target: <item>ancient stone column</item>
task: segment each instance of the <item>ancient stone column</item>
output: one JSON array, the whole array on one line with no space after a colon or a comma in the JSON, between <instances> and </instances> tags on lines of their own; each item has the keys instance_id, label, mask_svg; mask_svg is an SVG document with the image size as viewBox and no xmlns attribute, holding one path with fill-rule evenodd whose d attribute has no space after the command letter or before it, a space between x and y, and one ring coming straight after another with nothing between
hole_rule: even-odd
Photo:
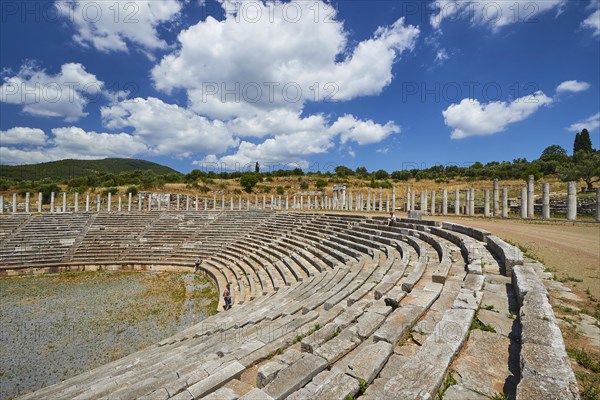
<instances>
[{"instance_id":1,"label":"ancient stone column","mask_svg":"<svg viewBox=\"0 0 600 400\"><path fill-rule=\"evenodd\" d=\"M214 194L213 197L213 210L216 210L216 194Z\"/></svg>"},{"instance_id":2,"label":"ancient stone column","mask_svg":"<svg viewBox=\"0 0 600 400\"><path fill-rule=\"evenodd\" d=\"M25 212L28 213L29 213L30 209L30 193L28 192L26 192L25 205Z\"/></svg>"},{"instance_id":3,"label":"ancient stone column","mask_svg":"<svg viewBox=\"0 0 600 400\"><path fill-rule=\"evenodd\" d=\"M471 193L470 189L467 189L466 192L466 202L465 200L466 205L465 210L465 214L469 216L471 215L470 210L471 210L470 205L470 201Z\"/></svg>"},{"instance_id":4,"label":"ancient stone column","mask_svg":"<svg viewBox=\"0 0 600 400\"><path fill-rule=\"evenodd\" d=\"M290 196L286 195L285 203L285 207L286 211L289 210L289 197Z\"/></svg>"},{"instance_id":5,"label":"ancient stone column","mask_svg":"<svg viewBox=\"0 0 600 400\"><path fill-rule=\"evenodd\" d=\"M427 192L426 190L422 190L421 193L420 204L421 202L420 210L426 213L427 211L428 206L427 205Z\"/></svg>"},{"instance_id":6,"label":"ancient stone column","mask_svg":"<svg viewBox=\"0 0 600 400\"><path fill-rule=\"evenodd\" d=\"M206 198L203 199L204 210L206 211L208 207L208 199ZM249 201L248 199L248 203L249 205Z\"/></svg>"},{"instance_id":7,"label":"ancient stone column","mask_svg":"<svg viewBox=\"0 0 600 400\"><path fill-rule=\"evenodd\" d=\"M3 214L4 212L4 199L3 195L0 195L0 214Z\"/></svg>"},{"instance_id":8,"label":"ancient stone column","mask_svg":"<svg viewBox=\"0 0 600 400\"><path fill-rule=\"evenodd\" d=\"M448 193L447 189L443 189L442 194L442 215L447 215L448 211Z\"/></svg>"},{"instance_id":9,"label":"ancient stone column","mask_svg":"<svg viewBox=\"0 0 600 400\"><path fill-rule=\"evenodd\" d=\"M239 195L238 200L238 210L240 211L242 210L243 202L242 197L243 196Z\"/></svg>"},{"instance_id":10,"label":"ancient stone column","mask_svg":"<svg viewBox=\"0 0 600 400\"><path fill-rule=\"evenodd\" d=\"M599 222L600 222L600 188L596 189L596 221Z\"/></svg>"},{"instance_id":11,"label":"ancient stone column","mask_svg":"<svg viewBox=\"0 0 600 400\"><path fill-rule=\"evenodd\" d=\"M38 194L38 213L41 213L42 211L43 195L40 191Z\"/></svg>"},{"instance_id":12,"label":"ancient stone column","mask_svg":"<svg viewBox=\"0 0 600 400\"><path fill-rule=\"evenodd\" d=\"M128 212L130 213L132 210L132 192L129 192L128 195Z\"/></svg>"},{"instance_id":13,"label":"ancient stone column","mask_svg":"<svg viewBox=\"0 0 600 400\"><path fill-rule=\"evenodd\" d=\"M550 199L549 194L550 190L549 183L545 183L543 184L542 209L542 218L545 219L550 219Z\"/></svg>"},{"instance_id":14,"label":"ancient stone column","mask_svg":"<svg viewBox=\"0 0 600 400\"><path fill-rule=\"evenodd\" d=\"M406 210L407 212L411 210L411 191L410 186L407 186L406 197Z\"/></svg>"},{"instance_id":15,"label":"ancient stone column","mask_svg":"<svg viewBox=\"0 0 600 400\"><path fill-rule=\"evenodd\" d=\"M505 187L503 187L502 192L502 218L508 218L508 189Z\"/></svg>"},{"instance_id":16,"label":"ancient stone column","mask_svg":"<svg viewBox=\"0 0 600 400\"><path fill-rule=\"evenodd\" d=\"M568 184L568 189L567 212L567 219L572 221L576 220L577 214L577 201L576 190L577 190L575 181L569 181Z\"/></svg>"},{"instance_id":17,"label":"ancient stone column","mask_svg":"<svg viewBox=\"0 0 600 400\"><path fill-rule=\"evenodd\" d=\"M246 209L249 210L250 210L250 195L247 196Z\"/></svg>"},{"instance_id":18,"label":"ancient stone column","mask_svg":"<svg viewBox=\"0 0 600 400\"><path fill-rule=\"evenodd\" d=\"M107 211L110 212L111 212L112 200L112 195L109 191L108 195L107 204Z\"/></svg>"},{"instance_id":19,"label":"ancient stone column","mask_svg":"<svg viewBox=\"0 0 600 400\"><path fill-rule=\"evenodd\" d=\"M411 211L416 209L416 192L417 191L413 190L411 192Z\"/></svg>"},{"instance_id":20,"label":"ancient stone column","mask_svg":"<svg viewBox=\"0 0 600 400\"><path fill-rule=\"evenodd\" d=\"M159 193L159 196L157 198L157 210L160 211L161 209L161 197ZM167 210L169 206L167 204ZM149 200L150 201L151 201L150 197Z\"/></svg>"},{"instance_id":21,"label":"ancient stone column","mask_svg":"<svg viewBox=\"0 0 600 400\"><path fill-rule=\"evenodd\" d=\"M255 198L255 209L256 209L260 208L258 206L259 203L258 202L258 196L256 193Z\"/></svg>"},{"instance_id":22,"label":"ancient stone column","mask_svg":"<svg viewBox=\"0 0 600 400\"><path fill-rule=\"evenodd\" d=\"M521 190L521 203L520 212L522 220L527 218L528 204L527 200L528 192L528 188L526 187L522 187Z\"/></svg>"},{"instance_id":23,"label":"ancient stone column","mask_svg":"<svg viewBox=\"0 0 600 400\"><path fill-rule=\"evenodd\" d=\"M493 205L492 209L493 213L493 216L498 216L499 214L499 182L497 178L493 180Z\"/></svg>"},{"instance_id":24,"label":"ancient stone column","mask_svg":"<svg viewBox=\"0 0 600 400\"><path fill-rule=\"evenodd\" d=\"M308 196L307 197L307 209L310 210L312 205L311 203L311 199L310 195Z\"/></svg>"},{"instance_id":25,"label":"ancient stone column","mask_svg":"<svg viewBox=\"0 0 600 400\"><path fill-rule=\"evenodd\" d=\"M527 208L527 216L530 218L534 217L534 177L533 175L529 175L528 180L528 186L527 201L528 199Z\"/></svg>"},{"instance_id":26,"label":"ancient stone column","mask_svg":"<svg viewBox=\"0 0 600 400\"><path fill-rule=\"evenodd\" d=\"M74 203L74 211L76 214L79 210L79 194L77 191L74 196L75 196Z\"/></svg>"},{"instance_id":27,"label":"ancient stone column","mask_svg":"<svg viewBox=\"0 0 600 400\"><path fill-rule=\"evenodd\" d=\"M300 210L304 209L303 208L303 196L300 196Z\"/></svg>"},{"instance_id":28,"label":"ancient stone column","mask_svg":"<svg viewBox=\"0 0 600 400\"><path fill-rule=\"evenodd\" d=\"M436 211L435 209L436 203L436 193L437 192L433 191L431 193L431 203L430 212L432 216L435 215Z\"/></svg>"},{"instance_id":29,"label":"ancient stone column","mask_svg":"<svg viewBox=\"0 0 600 400\"><path fill-rule=\"evenodd\" d=\"M383 190L381 186L379 189L379 212L382 212L383 210Z\"/></svg>"},{"instance_id":30,"label":"ancient stone column","mask_svg":"<svg viewBox=\"0 0 600 400\"><path fill-rule=\"evenodd\" d=\"M195 211L198 211L199 209L199 199L197 193L195 196ZM241 208L241 195L240 197L240 210Z\"/></svg>"},{"instance_id":31,"label":"ancient stone column","mask_svg":"<svg viewBox=\"0 0 600 400\"><path fill-rule=\"evenodd\" d=\"M367 212L370 211L371 207L371 188L368 188L367 199L367 203L366 210Z\"/></svg>"},{"instance_id":32,"label":"ancient stone column","mask_svg":"<svg viewBox=\"0 0 600 400\"><path fill-rule=\"evenodd\" d=\"M190 201L189 195L185 195L186 197L186 206L185 210L188 211L189 211ZM233 205L233 200L232 203Z\"/></svg>"},{"instance_id":33,"label":"ancient stone column","mask_svg":"<svg viewBox=\"0 0 600 400\"><path fill-rule=\"evenodd\" d=\"M475 189L473 188L471 188L470 203L470 214L471 216L475 216Z\"/></svg>"},{"instance_id":34,"label":"ancient stone column","mask_svg":"<svg viewBox=\"0 0 600 400\"><path fill-rule=\"evenodd\" d=\"M66 192L63 192L62 201L62 211L63 213L67 211L67 196Z\"/></svg>"},{"instance_id":35,"label":"ancient stone column","mask_svg":"<svg viewBox=\"0 0 600 400\"><path fill-rule=\"evenodd\" d=\"M139 193L138 195L138 211L141 212L142 210L142 197Z\"/></svg>"},{"instance_id":36,"label":"ancient stone column","mask_svg":"<svg viewBox=\"0 0 600 400\"><path fill-rule=\"evenodd\" d=\"M148 203L147 207L148 211L151 211L152 207L152 201L151 203L152 198L152 194L150 192L148 195ZM160 196L158 196L158 201L160 201ZM160 208L157 209L160 211ZM170 201L169 202L170 204ZM160 207L160 204L159 205Z\"/></svg>"},{"instance_id":37,"label":"ancient stone column","mask_svg":"<svg viewBox=\"0 0 600 400\"><path fill-rule=\"evenodd\" d=\"M53 213L55 212L55 193L53 192L51 192L50 207L50 212Z\"/></svg>"},{"instance_id":38,"label":"ancient stone column","mask_svg":"<svg viewBox=\"0 0 600 400\"><path fill-rule=\"evenodd\" d=\"M176 194L176 209L174 210L179 211L180 207L180 195L178 194Z\"/></svg>"},{"instance_id":39,"label":"ancient stone column","mask_svg":"<svg viewBox=\"0 0 600 400\"><path fill-rule=\"evenodd\" d=\"M459 189L455 189L455 205L454 207L455 215L460 215L460 191Z\"/></svg>"},{"instance_id":40,"label":"ancient stone column","mask_svg":"<svg viewBox=\"0 0 600 400\"><path fill-rule=\"evenodd\" d=\"M122 210L122 199L120 194L118 197L118 211L121 212Z\"/></svg>"},{"instance_id":41,"label":"ancient stone column","mask_svg":"<svg viewBox=\"0 0 600 400\"><path fill-rule=\"evenodd\" d=\"M97 213L99 213L101 209L101 195L97 195L97 204L96 202Z\"/></svg>"},{"instance_id":42,"label":"ancient stone column","mask_svg":"<svg viewBox=\"0 0 600 400\"><path fill-rule=\"evenodd\" d=\"M233 211L234 209L234 199L232 195L230 198L230 210Z\"/></svg>"},{"instance_id":43,"label":"ancient stone column","mask_svg":"<svg viewBox=\"0 0 600 400\"><path fill-rule=\"evenodd\" d=\"M489 189L484 189L484 217L489 217L490 215L490 196Z\"/></svg>"},{"instance_id":44,"label":"ancient stone column","mask_svg":"<svg viewBox=\"0 0 600 400\"><path fill-rule=\"evenodd\" d=\"M17 212L17 194L15 193L13 193L12 204L12 212L15 213Z\"/></svg>"},{"instance_id":45,"label":"ancient stone column","mask_svg":"<svg viewBox=\"0 0 600 400\"><path fill-rule=\"evenodd\" d=\"M395 186L393 187L392 188L392 198L391 202L392 206L392 212L395 212L396 208L396 190Z\"/></svg>"}]
</instances>

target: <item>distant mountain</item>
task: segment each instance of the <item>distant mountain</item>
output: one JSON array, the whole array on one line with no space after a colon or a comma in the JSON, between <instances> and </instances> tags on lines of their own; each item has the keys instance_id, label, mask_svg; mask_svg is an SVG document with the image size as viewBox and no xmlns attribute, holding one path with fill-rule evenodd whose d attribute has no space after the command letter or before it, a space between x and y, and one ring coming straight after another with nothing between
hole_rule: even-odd
<instances>
[{"instance_id":1,"label":"distant mountain","mask_svg":"<svg viewBox=\"0 0 600 400\"><path fill-rule=\"evenodd\" d=\"M173 173L179 174L179 172L169 167L158 164L153 162L142 160L122 158L108 158L100 160L82 160L68 159L44 163L14 166L0 165L0 177L4 178L28 180L40 180L45 178L58 179L69 179L81 176L90 175L101 173L109 173L118 174L122 172L137 170L152 170L158 175Z\"/></svg>"}]
</instances>

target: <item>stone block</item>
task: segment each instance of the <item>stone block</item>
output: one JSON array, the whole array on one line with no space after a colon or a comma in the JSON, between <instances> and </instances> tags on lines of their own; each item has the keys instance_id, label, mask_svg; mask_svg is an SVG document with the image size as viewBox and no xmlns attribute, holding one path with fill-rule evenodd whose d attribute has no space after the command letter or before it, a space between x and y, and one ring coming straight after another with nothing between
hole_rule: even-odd
<instances>
[{"instance_id":1,"label":"stone block","mask_svg":"<svg viewBox=\"0 0 600 400\"><path fill-rule=\"evenodd\" d=\"M279 400L285 398L308 383L311 379L326 368L328 364L325 359L314 355L306 353L301 359L279 372L275 379L262 390L274 399Z\"/></svg>"},{"instance_id":2,"label":"stone block","mask_svg":"<svg viewBox=\"0 0 600 400\"><path fill-rule=\"evenodd\" d=\"M376 377L387 362L393 351L393 345L387 342L381 341L376 343L365 346L350 362L347 367L346 373L351 376L359 380L363 380L369 384Z\"/></svg>"}]
</instances>

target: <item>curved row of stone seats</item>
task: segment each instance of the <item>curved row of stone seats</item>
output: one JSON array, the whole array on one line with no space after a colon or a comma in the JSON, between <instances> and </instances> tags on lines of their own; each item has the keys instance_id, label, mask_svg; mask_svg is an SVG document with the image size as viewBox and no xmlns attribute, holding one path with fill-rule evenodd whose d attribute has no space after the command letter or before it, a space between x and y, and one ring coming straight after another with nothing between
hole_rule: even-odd
<instances>
[{"instance_id":1,"label":"curved row of stone seats","mask_svg":"<svg viewBox=\"0 0 600 400\"><path fill-rule=\"evenodd\" d=\"M62 261L69 250L74 244L89 221L91 217L85 214L63 215L56 214L44 216L34 215L27 219L17 232L4 240L0 252L0 266L28 265L38 265Z\"/></svg>"},{"instance_id":2,"label":"curved row of stone seats","mask_svg":"<svg viewBox=\"0 0 600 400\"><path fill-rule=\"evenodd\" d=\"M272 226L266 223L253 230L251 234L228 247L234 251L228 251L227 257L216 255L210 258L207 262L220 270L231 270L233 274L226 272L229 282L232 283L237 296L234 295L234 301L241 302L248 298L247 293L252 293L252 288L246 286L251 286L246 279L242 279L242 275L231 261L234 254L242 254L252 260L254 266L258 265L267 272L272 290L279 290L283 282L287 287L294 282L324 271L329 266L335 265L332 259L326 265L321 262L322 257L312 257L304 249L315 249L308 245L287 240L273 240L278 238L277 231ZM252 236L260 232L261 227L271 226L271 237L264 237L264 241L256 241ZM270 290L269 284L265 285L259 271L258 274L262 286L267 288L266 293ZM294 266L295 262L302 269L302 273ZM281 235L290 235L289 232L280 231ZM284 253L284 249L290 251L288 256ZM279 226L281 230L285 226Z\"/></svg>"},{"instance_id":3,"label":"curved row of stone seats","mask_svg":"<svg viewBox=\"0 0 600 400\"><path fill-rule=\"evenodd\" d=\"M339 268L335 271L328 271L318 276L312 277L312 280L322 282L321 287L313 287L312 290L305 290L303 294L304 297L299 297L295 300L300 304L305 304L307 300L313 297L315 292L320 292L327 284L331 287L339 284L339 280L332 282L325 282L324 278L329 275L333 277L337 276L337 280L341 277L345 276L345 274L339 274ZM278 301L272 301L273 307L275 309L281 309L281 303L278 299ZM264 315L267 314L267 315L272 314L271 312L265 313L264 308L260 309L260 313ZM307 281L307 289L309 286L310 282ZM283 297L286 299L290 298L290 296ZM337 274L333 274L330 272L337 272ZM303 315L308 315L311 313L309 312ZM304 285L304 282L297 286ZM270 299L268 296L264 299ZM251 302L248 306L252 305ZM290 291L288 294L292 292Z\"/></svg>"},{"instance_id":4,"label":"curved row of stone seats","mask_svg":"<svg viewBox=\"0 0 600 400\"><path fill-rule=\"evenodd\" d=\"M27 214L9 214L7 215L2 215L0 218L0 246L4 241L4 240L14 235L18 228L22 226L31 216Z\"/></svg>"},{"instance_id":5,"label":"curved row of stone seats","mask_svg":"<svg viewBox=\"0 0 600 400\"><path fill-rule=\"evenodd\" d=\"M510 245L503 242L490 245L489 235L455 226L446 229L435 222L403 221L396 227L384 227L379 221L358 216L286 214L267 218L245 237L224 247L223 255L215 255L203 266L211 271L220 290L229 281L249 300L249 281L263 272L267 281L272 281L264 264L283 281L286 275L290 285L269 290L251 301L214 316L147 349L85 374L41 390L29 396L94 398L121 397L193 399L200 398L283 398L300 399L353 397L368 384L364 398L395 398L418 399L435 397L446 375L454 371L459 382L443 395L444 399L479 398L479 388L472 387L464 367L473 363L472 352L485 359L493 359L498 346L483 346L476 335L469 334L473 319L497 318L493 306L508 312L505 286L507 278L500 275L505 257L494 253L500 251L510 254ZM528 272L517 266L512 269L514 284L522 295L523 344L529 339L531 349L521 351L521 361L530 378L524 373L518 389L518 399L539 398L543 393L533 376L543 375L545 386L576 394L572 372L566 364L540 365L535 357L541 346L557 345L556 338L540 331L534 317L551 309L538 284L527 284ZM316 255L326 254L328 262L320 261L321 268L299 280L290 268L283 270L282 255L292 252ZM499 378L503 382L512 371L491 371L484 364L476 376L486 387L481 391L491 398ZM249 374L258 365L255 389L246 394L239 376ZM468 267L477 260L486 267L478 270ZM498 334L485 332L489 339L500 343ZM284 227L295 223L299 225L286 235ZM505 343L518 330L503 333ZM552 373L566 372L563 379L553 379ZM548 326L552 335L559 334L557 326ZM241 268L240 251L248 252ZM362 250L347 245L354 239ZM261 256L250 257L251 248ZM484 303L492 308L480 309ZM461 251L463 258L454 259Z\"/></svg>"},{"instance_id":6,"label":"curved row of stone seats","mask_svg":"<svg viewBox=\"0 0 600 400\"><path fill-rule=\"evenodd\" d=\"M92 214L93 220L79 243L75 244L69 261L74 261L94 259L99 261L104 260L117 260L122 259L122 255L128 247L133 245L146 227L150 225L157 216L150 213L133 214L125 213L116 215L108 214Z\"/></svg>"}]
</instances>

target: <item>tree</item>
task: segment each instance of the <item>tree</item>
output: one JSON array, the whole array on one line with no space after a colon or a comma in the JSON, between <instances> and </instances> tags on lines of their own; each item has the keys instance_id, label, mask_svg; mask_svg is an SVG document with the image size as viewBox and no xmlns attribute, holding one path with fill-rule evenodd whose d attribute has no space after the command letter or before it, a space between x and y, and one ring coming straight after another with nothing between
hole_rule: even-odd
<instances>
[{"instance_id":1,"label":"tree","mask_svg":"<svg viewBox=\"0 0 600 400\"><path fill-rule=\"evenodd\" d=\"M321 179L320 179L316 181L315 186L319 189L321 189L327 186L327 182L325 180Z\"/></svg>"},{"instance_id":2,"label":"tree","mask_svg":"<svg viewBox=\"0 0 600 400\"><path fill-rule=\"evenodd\" d=\"M256 162L255 167L255 172L256 174L260 173L260 166L258 162Z\"/></svg>"},{"instance_id":3,"label":"tree","mask_svg":"<svg viewBox=\"0 0 600 400\"><path fill-rule=\"evenodd\" d=\"M574 146L573 153L574 155L579 151L593 152L593 150L588 130L584 128L580 133L576 134L574 141Z\"/></svg>"},{"instance_id":4,"label":"tree","mask_svg":"<svg viewBox=\"0 0 600 400\"><path fill-rule=\"evenodd\" d=\"M307 190L309 187L309 185L307 181L303 180L301 180L300 185L300 189L303 190Z\"/></svg>"},{"instance_id":5,"label":"tree","mask_svg":"<svg viewBox=\"0 0 600 400\"><path fill-rule=\"evenodd\" d=\"M381 169L377 171L376 170L375 175L374 173L376 179L383 180L387 179L389 175L388 174L385 170Z\"/></svg>"},{"instance_id":6,"label":"tree","mask_svg":"<svg viewBox=\"0 0 600 400\"><path fill-rule=\"evenodd\" d=\"M342 177L342 178L348 176L354 175L354 170L353 172L350 168L343 166L339 166L334 169L334 170L337 176Z\"/></svg>"},{"instance_id":7,"label":"tree","mask_svg":"<svg viewBox=\"0 0 600 400\"><path fill-rule=\"evenodd\" d=\"M126 192L127 194L131 193L133 197L134 196L138 194L138 188L135 186L130 186L131 187L128 187Z\"/></svg>"},{"instance_id":8,"label":"tree","mask_svg":"<svg viewBox=\"0 0 600 400\"><path fill-rule=\"evenodd\" d=\"M560 165L568 162L569 158L565 149L558 145L552 145L545 148L537 162L539 164L541 171L544 175L548 175L555 174Z\"/></svg>"},{"instance_id":9,"label":"tree","mask_svg":"<svg viewBox=\"0 0 600 400\"><path fill-rule=\"evenodd\" d=\"M251 193L253 188L254 188L259 181L259 179L258 174L249 172L242 174L240 178L240 184L244 189L246 192Z\"/></svg>"},{"instance_id":10,"label":"tree","mask_svg":"<svg viewBox=\"0 0 600 400\"><path fill-rule=\"evenodd\" d=\"M563 165L560 169L561 179L564 181L576 181L582 179L586 184L588 192L594 189L593 183L600 182L600 152L596 151L589 152L581 150L574 154L572 163Z\"/></svg>"},{"instance_id":11,"label":"tree","mask_svg":"<svg viewBox=\"0 0 600 400\"><path fill-rule=\"evenodd\" d=\"M568 156L567 155L567 151L565 149L558 145L551 145L544 149L540 157L540 159L544 160L549 159L563 159Z\"/></svg>"},{"instance_id":12,"label":"tree","mask_svg":"<svg viewBox=\"0 0 600 400\"><path fill-rule=\"evenodd\" d=\"M358 176L363 178L367 176L368 175L368 171L367 171L366 167L362 166L363 167L357 167L355 171Z\"/></svg>"}]
</instances>

